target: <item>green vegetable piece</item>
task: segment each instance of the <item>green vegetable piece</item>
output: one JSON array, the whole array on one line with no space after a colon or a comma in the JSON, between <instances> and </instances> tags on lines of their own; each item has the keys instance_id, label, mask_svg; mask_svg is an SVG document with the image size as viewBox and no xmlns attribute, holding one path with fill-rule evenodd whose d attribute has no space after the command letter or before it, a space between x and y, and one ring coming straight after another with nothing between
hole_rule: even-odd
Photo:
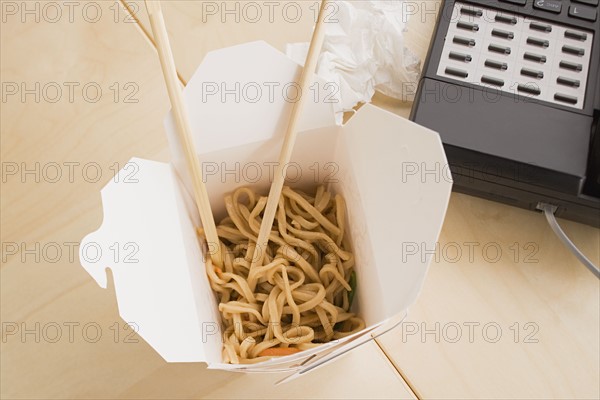
<instances>
[{"instance_id":1,"label":"green vegetable piece","mask_svg":"<svg viewBox=\"0 0 600 400\"><path fill-rule=\"evenodd\" d=\"M356 291L357 284L356 273L355 271L354 271L353 270L350 276L349 283L351 290L348 294L349 306L351 308Z\"/></svg>"}]
</instances>

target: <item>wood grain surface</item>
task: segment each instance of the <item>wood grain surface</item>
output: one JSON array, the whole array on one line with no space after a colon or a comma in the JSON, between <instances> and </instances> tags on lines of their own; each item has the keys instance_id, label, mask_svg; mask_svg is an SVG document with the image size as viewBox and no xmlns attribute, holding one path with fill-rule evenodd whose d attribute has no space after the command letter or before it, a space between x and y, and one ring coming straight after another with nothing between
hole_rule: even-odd
<instances>
[{"instance_id":1,"label":"wood grain surface","mask_svg":"<svg viewBox=\"0 0 600 400\"><path fill-rule=\"evenodd\" d=\"M0 268L2 339L0 346L0 398L414 398L413 393L422 398L600 398L600 285L555 238L542 215L459 194L453 194L435 258L421 294L404 325L312 374L284 386L271 386L281 375L244 375L207 370L203 364L167 364L119 318L113 288L101 290L69 253L77 241L101 224L102 212L99 191L132 156L168 161L169 157L162 122L169 105L143 3L130 1L126 11L119 2L98 1L102 17L94 18L95 6L87 6L87 20L82 16L83 2L74 11L71 23L63 6L63 17L57 23L28 15L23 23L21 8L13 15L2 0L3 19L0 26L2 102L0 141L2 162L1 219L2 264ZM310 0L299 2L305 16L294 24L277 17L272 23L226 20L206 14L208 2L175 1L162 4L180 77L185 83L209 50L261 39L282 50L287 42L309 41L313 20ZM440 1L416 2L419 13L410 19L406 38L408 46L424 59ZM600 230L567 221L560 221L569 236L596 263L600 262ZM377 95L373 103L404 116L410 111L410 104ZM34 89L40 85L38 103L33 92L23 95L22 89ZM19 88L17 94L7 95L13 83ZM54 94L57 86L63 89L58 101ZM429 251L418 247L415 258ZM73 98L69 98L69 87L74 87ZM99 86L103 95L94 95Z\"/></svg>"},{"instance_id":2,"label":"wood grain surface","mask_svg":"<svg viewBox=\"0 0 600 400\"><path fill-rule=\"evenodd\" d=\"M600 396L600 290L598 281L558 240L541 214L494 203L460 194L453 193L438 247L422 293L403 326L385 335L379 342L386 353L402 373L420 398L481 398L548 399L552 398L593 399ZM600 237L598 229L567 221L560 221L568 235L597 266L600 260Z\"/></svg>"}]
</instances>

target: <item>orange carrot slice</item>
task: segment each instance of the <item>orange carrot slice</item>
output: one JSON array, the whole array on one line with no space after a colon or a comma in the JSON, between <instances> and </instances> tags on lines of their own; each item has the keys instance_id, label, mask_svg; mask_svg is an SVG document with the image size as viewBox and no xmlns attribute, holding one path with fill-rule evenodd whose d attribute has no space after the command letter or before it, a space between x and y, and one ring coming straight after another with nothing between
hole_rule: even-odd
<instances>
[{"instance_id":1,"label":"orange carrot slice","mask_svg":"<svg viewBox=\"0 0 600 400\"><path fill-rule=\"evenodd\" d=\"M297 353L301 351L301 350L297 348L287 347L288 348L282 347L272 347L274 348L269 348L262 351L257 355L261 357L264 356L285 356Z\"/></svg>"}]
</instances>

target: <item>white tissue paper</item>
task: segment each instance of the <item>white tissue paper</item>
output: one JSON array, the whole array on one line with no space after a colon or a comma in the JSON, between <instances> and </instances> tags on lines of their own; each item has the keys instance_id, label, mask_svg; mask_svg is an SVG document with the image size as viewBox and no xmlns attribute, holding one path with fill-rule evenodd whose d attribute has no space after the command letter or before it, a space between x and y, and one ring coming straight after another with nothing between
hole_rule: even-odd
<instances>
[{"instance_id":1,"label":"white tissue paper","mask_svg":"<svg viewBox=\"0 0 600 400\"><path fill-rule=\"evenodd\" d=\"M420 59L404 46L404 34L408 17L404 0L387 1L383 0L373 1L341 1L331 2L326 11L325 36L322 50L317 68L317 74L330 85L324 89L329 93L335 110L337 124L341 125L344 112L351 111L359 103L370 102L376 90L390 97L410 101L414 100L414 89L419 78L421 66ZM308 50L309 43L294 43L286 45L286 55L303 66Z\"/></svg>"}]
</instances>

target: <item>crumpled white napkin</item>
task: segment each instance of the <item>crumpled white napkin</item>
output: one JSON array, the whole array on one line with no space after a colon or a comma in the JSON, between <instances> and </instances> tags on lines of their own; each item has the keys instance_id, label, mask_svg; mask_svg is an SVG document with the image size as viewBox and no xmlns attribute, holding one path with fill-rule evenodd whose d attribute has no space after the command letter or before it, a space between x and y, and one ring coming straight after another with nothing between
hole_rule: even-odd
<instances>
[{"instance_id":1,"label":"crumpled white napkin","mask_svg":"<svg viewBox=\"0 0 600 400\"><path fill-rule=\"evenodd\" d=\"M414 97L414 83L418 81L422 62L404 44L404 34L408 16L402 12L406 9L404 0L374 0L372 1L335 1L328 11L331 20L325 24L325 38L316 73L326 81L334 84L335 90L328 90L335 98L334 107L337 123L341 125L344 111L351 111L356 104L363 102L370 102L376 90L390 97L412 101ZM304 63L308 49L309 43L293 43L286 46L286 54L300 65Z\"/></svg>"}]
</instances>

